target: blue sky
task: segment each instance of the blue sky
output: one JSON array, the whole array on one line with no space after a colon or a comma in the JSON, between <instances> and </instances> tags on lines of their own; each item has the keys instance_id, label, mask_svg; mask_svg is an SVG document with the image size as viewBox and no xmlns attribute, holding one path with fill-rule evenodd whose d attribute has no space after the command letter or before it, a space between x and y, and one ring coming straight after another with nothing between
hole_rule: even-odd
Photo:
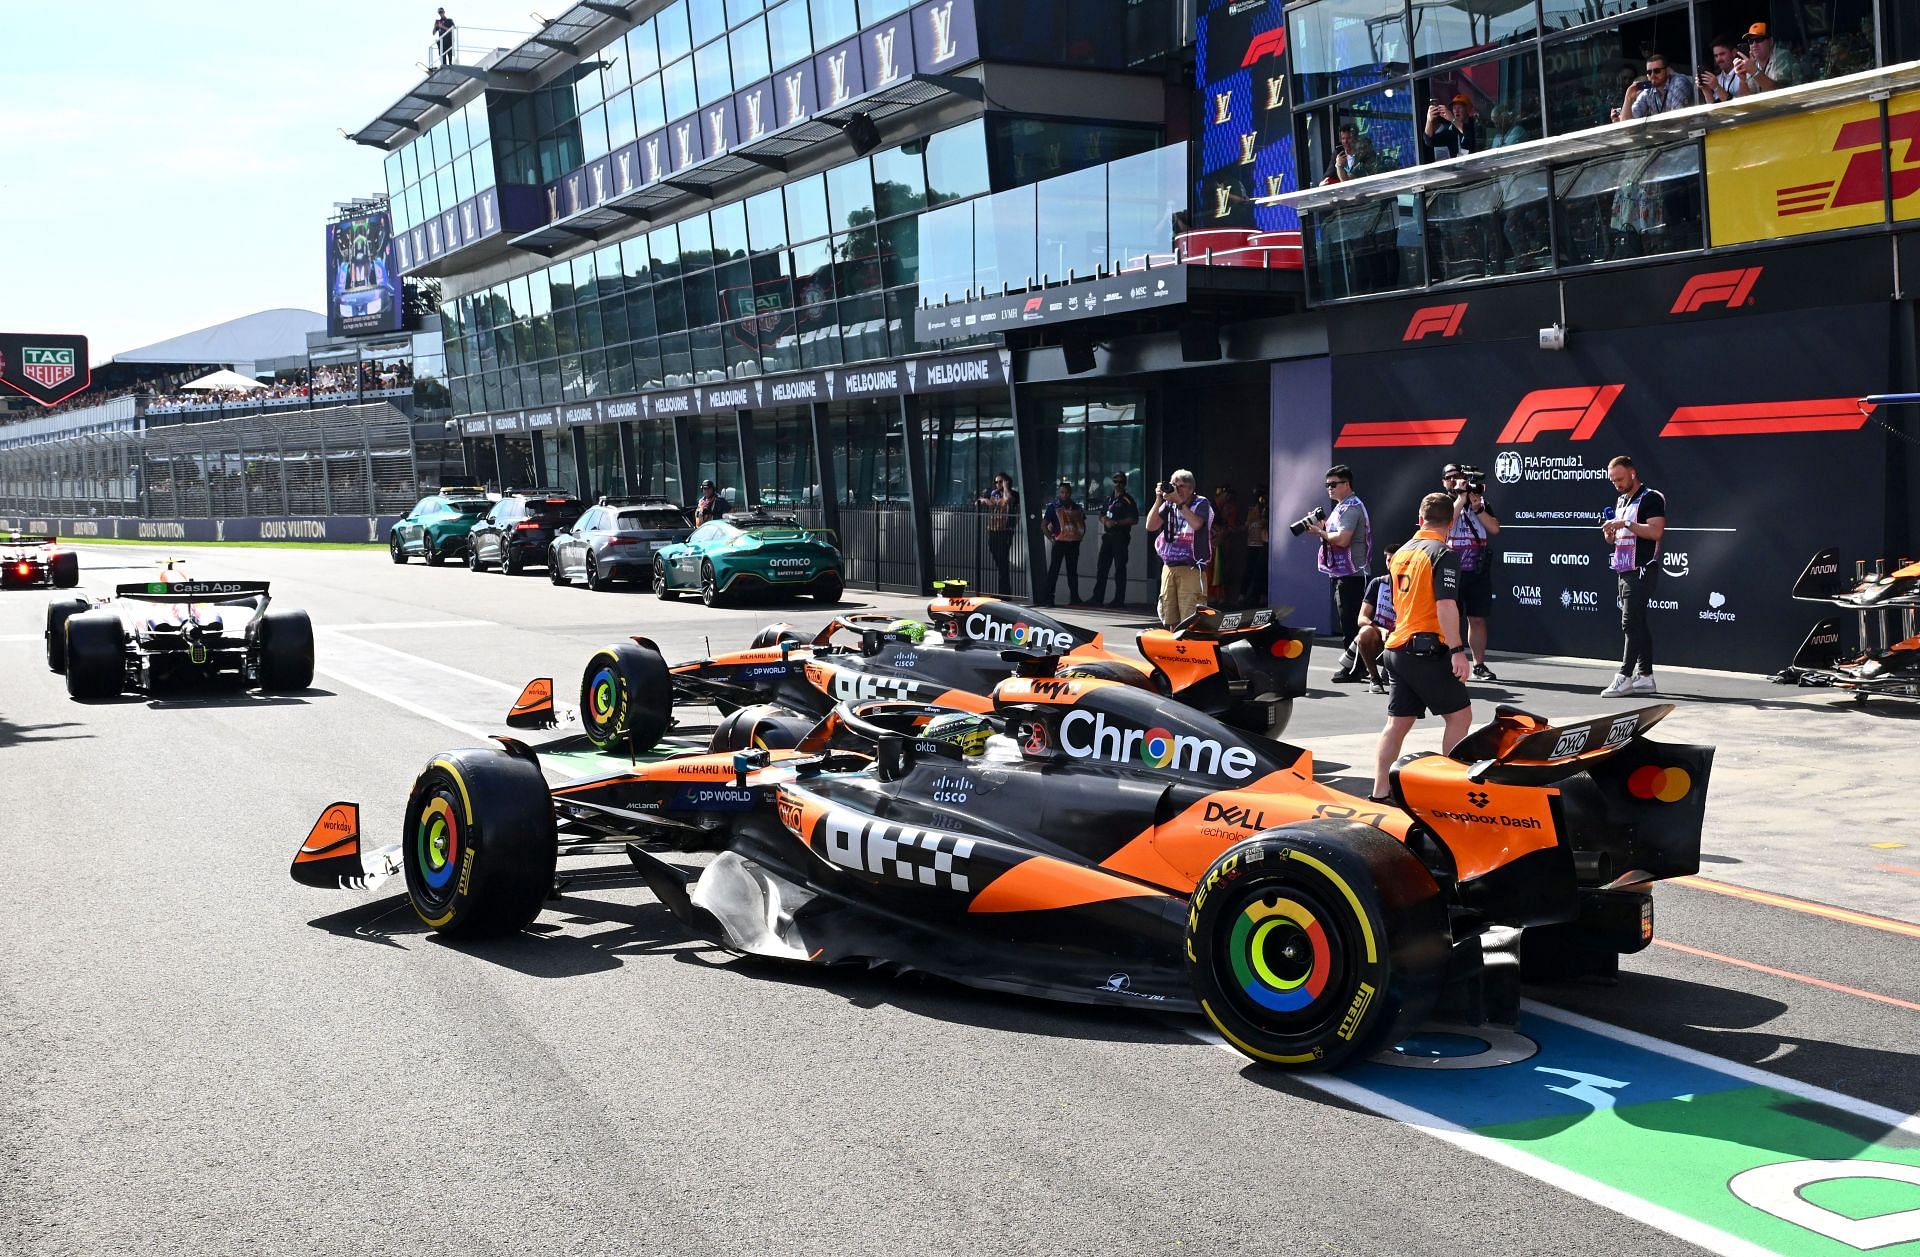
<instances>
[{"instance_id":1,"label":"blue sky","mask_svg":"<svg viewBox=\"0 0 1920 1257\"><path fill-rule=\"evenodd\" d=\"M91 3L0 0L0 330L86 334L96 365L125 350L268 307L323 310L324 222L334 202L385 190L380 150L350 144L339 132L356 130L420 80L436 6L379 0L334 0L329 4L114 0ZM553 18L570 6L560 0L480 0L446 6L474 43L492 29L524 36L536 27L530 9Z\"/></svg>"}]
</instances>

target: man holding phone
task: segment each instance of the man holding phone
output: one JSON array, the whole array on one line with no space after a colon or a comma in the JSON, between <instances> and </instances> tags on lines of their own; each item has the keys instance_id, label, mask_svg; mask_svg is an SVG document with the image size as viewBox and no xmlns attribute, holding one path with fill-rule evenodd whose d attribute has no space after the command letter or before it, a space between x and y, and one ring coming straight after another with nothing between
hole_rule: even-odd
<instances>
[{"instance_id":1,"label":"man holding phone","mask_svg":"<svg viewBox=\"0 0 1920 1257\"><path fill-rule=\"evenodd\" d=\"M1655 51L1646 58L1646 77L1629 85L1619 112L1619 119L1640 118L1692 106L1699 103L1696 85L1692 79L1673 73L1663 55Z\"/></svg>"},{"instance_id":2,"label":"man holding phone","mask_svg":"<svg viewBox=\"0 0 1920 1257\"><path fill-rule=\"evenodd\" d=\"M1435 100L1429 105L1424 130L1434 160L1458 157L1479 149L1475 120L1472 115L1470 98L1463 94L1455 94L1447 105Z\"/></svg>"},{"instance_id":3,"label":"man holding phone","mask_svg":"<svg viewBox=\"0 0 1920 1257\"><path fill-rule=\"evenodd\" d=\"M1716 36L1709 45L1714 68L1710 71L1703 69L1696 74L1696 81L1701 98L1708 103L1721 103L1732 99L1741 93L1739 77L1734 68L1739 49L1732 37Z\"/></svg>"}]
</instances>

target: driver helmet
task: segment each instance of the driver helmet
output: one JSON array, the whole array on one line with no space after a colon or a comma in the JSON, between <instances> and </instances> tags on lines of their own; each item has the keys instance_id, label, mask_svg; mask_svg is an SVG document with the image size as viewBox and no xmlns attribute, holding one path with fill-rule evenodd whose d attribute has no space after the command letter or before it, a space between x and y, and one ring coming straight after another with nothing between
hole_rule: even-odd
<instances>
[{"instance_id":1,"label":"driver helmet","mask_svg":"<svg viewBox=\"0 0 1920 1257\"><path fill-rule=\"evenodd\" d=\"M909 619L899 619L888 625L887 632L900 634L913 644L923 643L927 627L923 622Z\"/></svg>"},{"instance_id":2,"label":"driver helmet","mask_svg":"<svg viewBox=\"0 0 1920 1257\"><path fill-rule=\"evenodd\" d=\"M992 727L985 718L974 713L956 711L935 716L927 722L919 735L924 739L953 746L959 749L964 756L979 756L984 754Z\"/></svg>"}]
</instances>

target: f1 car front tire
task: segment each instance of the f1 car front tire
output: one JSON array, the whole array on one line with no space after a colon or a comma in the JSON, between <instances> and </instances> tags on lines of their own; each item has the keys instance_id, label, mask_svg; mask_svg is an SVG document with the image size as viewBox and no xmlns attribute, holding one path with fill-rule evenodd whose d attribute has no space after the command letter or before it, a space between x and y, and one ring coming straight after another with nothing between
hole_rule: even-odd
<instances>
[{"instance_id":1,"label":"f1 car front tire","mask_svg":"<svg viewBox=\"0 0 1920 1257\"><path fill-rule=\"evenodd\" d=\"M1186 946L1190 972L1202 1011L1230 1044L1253 1059L1295 1069L1331 1069L1378 1052L1403 1038L1435 1004L1449 952L1448 918L1442 893L1422 863L1400 843L1370 826L1348 822L1268 830L1230 848L1201 876L1191 900Z\"/></svg>"},{"instance_id":2,"label":"f1 car front tire","mask_svg":"<svg viewBox=\"0 0 1920 1257\"><path fill-rule=\"evenodd\" d=\"M255 631L257 656L256 671L259 686L263 691L280 692L304 690L311 686L314 669L314 635L309 617L304 610L268 610L261 618Z\"/></svg>"},{"instance_id":3,"label":"f1 car front tire","mask_svg":"<svg viewBox=\"0 0 1920 1257\"><path fill-rule=\"evenodd\" d=\"M74 588L79 582L79 569L78 554L68 551L62 551L51 556L48 563L50 583L57 588Z\"/></svg>"},{"instance_id":4,"label":"f1 car front tire","mask_svg":"<svg viewBox=\"0 0 1920 1257\"><path fill-rule=\"evenodd\" d=\"M63 625L66 635L65 654L68 695L77 699L116 697L121 691L125 676L125 639L120 617L110 610L95 610L71 615Z\"/></svg>"},{"instance_id":5,"label":"f1 car front tire","mask_svg":"<svg viewBox=\"0 0 1920 1257\"><path fill-rule=\"evenodd\" d=\"M432 760L416 780L407 805L402 847L404 873L413 909L426 926L451 938L487 938L516 933L534 920L553 885L557 841L551 798L538 766L499 748L473 748L449 752Z\"/></svg>"},{"instance_id":6,"label":"f1 car front tire","mask_svg":"<svg viewBox=\"0 0 1920 1257\"><path fill-rule=\"evenodd\" d=\"M670 725L673 699L671 675L658 649L635 642L606 647L592 655L583 672L580 695L581 720L589 740L601 750L638 755L652 749Z\"/></svg>"},{"instance_id":7,"label":"f1 car front tire","mask_svg":"<svg viewBox=\"0 0 1920 1257\"><path fill-rule=\"evenodd\" d=\"M67 669L67 643L65 627L67 621L75 615L86 613L90 606L84 597L76 597L52 601L47 608L45 639L47 662L50 670L56 673L65 673Z\"/></svg>"}]
</instances>

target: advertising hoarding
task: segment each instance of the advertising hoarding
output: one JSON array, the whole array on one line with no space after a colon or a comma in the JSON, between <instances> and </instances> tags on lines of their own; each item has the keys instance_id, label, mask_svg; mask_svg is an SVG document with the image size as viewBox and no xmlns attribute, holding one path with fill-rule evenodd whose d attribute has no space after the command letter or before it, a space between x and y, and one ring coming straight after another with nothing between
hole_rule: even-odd
<instances>
[{"instance_id":1,"label":"advertising hoarding","mask_svg":"<svg viewBox=\"0 0 1920 1257\"><path fill-rule=\"evenodd\" d=\"M53 406L85 390L91 381L87 337L53 333L0 333L0 384L44 406Z\"/></svg>"},{"instance_id":2,"label":"advertising hoarding","mask_svg":"<svg viewBox=\"0 0 1920 1257\"><path fill-rule=\"evenodd\" d=\"M390 211L383 209L340 219L326 227L327 263L327 313L330 337L397 332L402 326L401 280L395 257Z\"/></svg>"}]
</instances>

